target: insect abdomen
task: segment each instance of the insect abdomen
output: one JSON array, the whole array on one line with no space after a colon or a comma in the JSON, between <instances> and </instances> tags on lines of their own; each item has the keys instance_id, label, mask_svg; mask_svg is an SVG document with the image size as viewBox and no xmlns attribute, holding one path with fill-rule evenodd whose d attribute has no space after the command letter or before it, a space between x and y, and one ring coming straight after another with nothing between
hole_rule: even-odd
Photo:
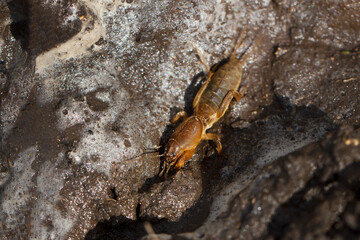
<instances>
[{"instance_id":1,"label":"insect abdomen","mask_svg":"<svg viewBox=\"0 0 360 240\"><path fill-rule=\"evenodd\" d=\"M242 71L241 70L234 61L230 61L224 65L219 68L214 74L211 79L207 87L203 93L200 100L199 104L207 104L216 112L219 108L221 104L227 93L231 90L237 90L240 84Z\"/></svg>"}]
</instances>

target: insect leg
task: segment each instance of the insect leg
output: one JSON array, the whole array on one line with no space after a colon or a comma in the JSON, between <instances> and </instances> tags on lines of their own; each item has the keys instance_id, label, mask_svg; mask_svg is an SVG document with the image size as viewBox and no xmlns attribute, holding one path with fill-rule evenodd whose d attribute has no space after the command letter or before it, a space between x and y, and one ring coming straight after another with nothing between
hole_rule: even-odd
<instances>
[{"instance_id":1,"label":"insect leg","mask_svg":"<svg viewBox=\"0 0 360 240\"><path fill-rule=\"evenodd\" d=\"M188 117L186 112L185 111L181 111L179 112L173 117L172 122L173 123L177 123L180 118L186 119Z\"/></svg>"},{"instance_id":2,"label":"insect leg","mask_svg":"<svg viewBox=\"0 0 360 240\"><path fill-rule=\"evenodd\" d=\"M236 100L237 101L241 100L245 94L245 92L247 88L248 87L244 87L244 88L240 94L238 91L236 91L234 92L234 96Z\"/></svg>"},{"instance_id":3,"label":"insect leg","mask_svg":"<svg viewBox=\"0 0 360 240\"><path fill-rule=\"evenodd\" d=\"M218 153L219 154L220 154L222 150L222 146L220 138L218 135L211 133L206 133L206 139L204 140L210 140L215 141L216 145L217 145L216 149Z\"/></svg>"},{"instance_id":4,"label":"insect leg","mask_svg":"<svg viewBox=\"0 0 360 240\"><path fill-rule=\"evenodd\" d=\"M226 94L226 95L221 103L221 104L217 113L217 118L221 118L223 116L227 109L231 101L236 94L239 96L241 96L237 91L231 90Z\"/></svg>"},{"instance_id":5,"label":"insect leg","mask_svg":"<svg viewBox=\"0 0 360 240\"><path fill-rule=\"evenodd\" d=\"M206 80L196 95L193 102L193 108L195 109L200 99L202 94L206 88L210 81L213 74L213 72L209 72L209 73Z\"/></svg>"},{"instance_id":6,"label":"insect leg","mask_svg":"<svg viewBox=\"0 0 360 240\"><path fill-rule=\"evenodd\" d=\"M162 170L159 174L158 176L160 177L164 176L164 172L165 174L165 178L166 178L168 173L171 168L175 163L176 162L171 162L173 163L168 164L170 163L164 163L163 166Z\"/></svg>"},{"instance_id":7,"label":"insect leg","mask_svg":"<svg viewBox=\"0 0 360 240\"><path fill-rule=\"evenodd\" d=\"M177 161L174 167L175 172L176 171L179 171L185 163L189 160L190 160L194 153L196 148L189 150L184 152Z\"/></svg>"}]
</instances>

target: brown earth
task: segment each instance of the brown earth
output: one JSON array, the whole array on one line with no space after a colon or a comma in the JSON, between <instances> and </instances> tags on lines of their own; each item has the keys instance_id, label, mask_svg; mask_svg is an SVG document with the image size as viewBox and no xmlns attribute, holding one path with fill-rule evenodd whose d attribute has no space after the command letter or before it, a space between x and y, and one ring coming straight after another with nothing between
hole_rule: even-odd
<instances>
[{"instance_id":1,"label":"brown earth","mask_svg":"<svg viewBox=\"0 0 360 240\"><path fill-rule=\"evenodd\" d=\"M1 39L0 44L1 130L0 195L0 236L7 239L153 239L143 224L149 222L159 239L359 239L360 232L360 7L358 1L225 1L125 1L95 5L91 2L69 1L40 2L31 0L0 2ZM162 159L155 153L129 160L146 149L158 145L163 146L177 126L168 122L178 111L184 109L190 114L193 99L205 75L190 41L197 46L211 67L227 58L240 31L244 26L248 28L244 46L238 52L239 58L261 34L265 37L244 68L242 87L247 87L245 97L239 102L232 103L227 113L210 131L221 134L223 153L217 156L212 143L202 142L195 155L180 172L165 179L158 177ZM71 48L72 44L100 33L101 37L88 46L84 43L85 54L76 55L78 47ZM42 71L38 60L53 51L56 60ZM55 52L67 43L71 45L62 53Z\"/></svg>"}]
</instances>

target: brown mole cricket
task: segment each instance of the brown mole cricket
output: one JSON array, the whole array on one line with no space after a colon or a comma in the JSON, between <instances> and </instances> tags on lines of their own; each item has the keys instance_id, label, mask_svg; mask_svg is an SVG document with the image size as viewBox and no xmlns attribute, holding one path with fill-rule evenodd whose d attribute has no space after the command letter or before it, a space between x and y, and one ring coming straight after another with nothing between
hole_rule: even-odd
<instances>
[{"instance_id":1,"label":"brown mole cricket","mask_svg":"<svg viewBox=\"0 0 360 240\"><path fill-rule=\"evenodd\" d=\"M200 60L207 69L208 73L206 80L195 97L193 104L194 114L188 117L185 111L181 111L176 114L172 120L175 124L181 117L184 121L179 125L171 136L165 147L164 152L165 157L162 170L159 175L167 174L172 167L174 171L179 171L186 162L190 160L194 153L196 148L201 140L214 140L217 146L216 149L218 153L221 153L222 147L220 137L215 134L205 132L224 115L234 97L238 101L243 97L245 90L240 94L238 91L242 78L242 69L246 61L250 56L261 40L262 35L253 46L250 52L245 55L240 59L235 58L236 51L243 43L243 39L246 28L244 28L240 35L234 48L229 57L227 62L217 68L217 64L213 72L204 61L199 51L197 50Z\"/></svg>"}]
</instances>

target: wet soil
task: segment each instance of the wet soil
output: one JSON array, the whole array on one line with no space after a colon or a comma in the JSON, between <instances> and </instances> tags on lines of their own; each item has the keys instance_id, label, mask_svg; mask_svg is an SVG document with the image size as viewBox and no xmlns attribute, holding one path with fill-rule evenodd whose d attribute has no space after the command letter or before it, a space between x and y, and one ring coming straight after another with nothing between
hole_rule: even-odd
<instances>
[{"instance_id":1,"label":"wet soil","mask_svg":"<svg viewBox=\"0 0 360 240\"><path fill-rule=\"evenodd\" d=\"M160 239L356 239L360 237L360 96L360 5L355 1L334 2L292 1L119 1L102 3L69 1L40 3L30 0L1 3L0 76L1 97L0 234L3 239L155 239L151 231ZM210 131L221 136L224 152L216 154L214 143L202 141L194 156L181 171L166 178L157 176L161 169L162 151L144 154L149 148L164 146L176 126L169 121L180 109L192 114L192 102L206 75L194 48L198 48L208 65L213 66L224 61L229 54L240 31L246 25L247 29L244 44L237 52L239 58L261 34L264 38L243 69L242 89L246 88L246 95L238 102L233 102L225 115ZM49 65L48 55L55 61Z\"/></svg>"}]
</instances>

